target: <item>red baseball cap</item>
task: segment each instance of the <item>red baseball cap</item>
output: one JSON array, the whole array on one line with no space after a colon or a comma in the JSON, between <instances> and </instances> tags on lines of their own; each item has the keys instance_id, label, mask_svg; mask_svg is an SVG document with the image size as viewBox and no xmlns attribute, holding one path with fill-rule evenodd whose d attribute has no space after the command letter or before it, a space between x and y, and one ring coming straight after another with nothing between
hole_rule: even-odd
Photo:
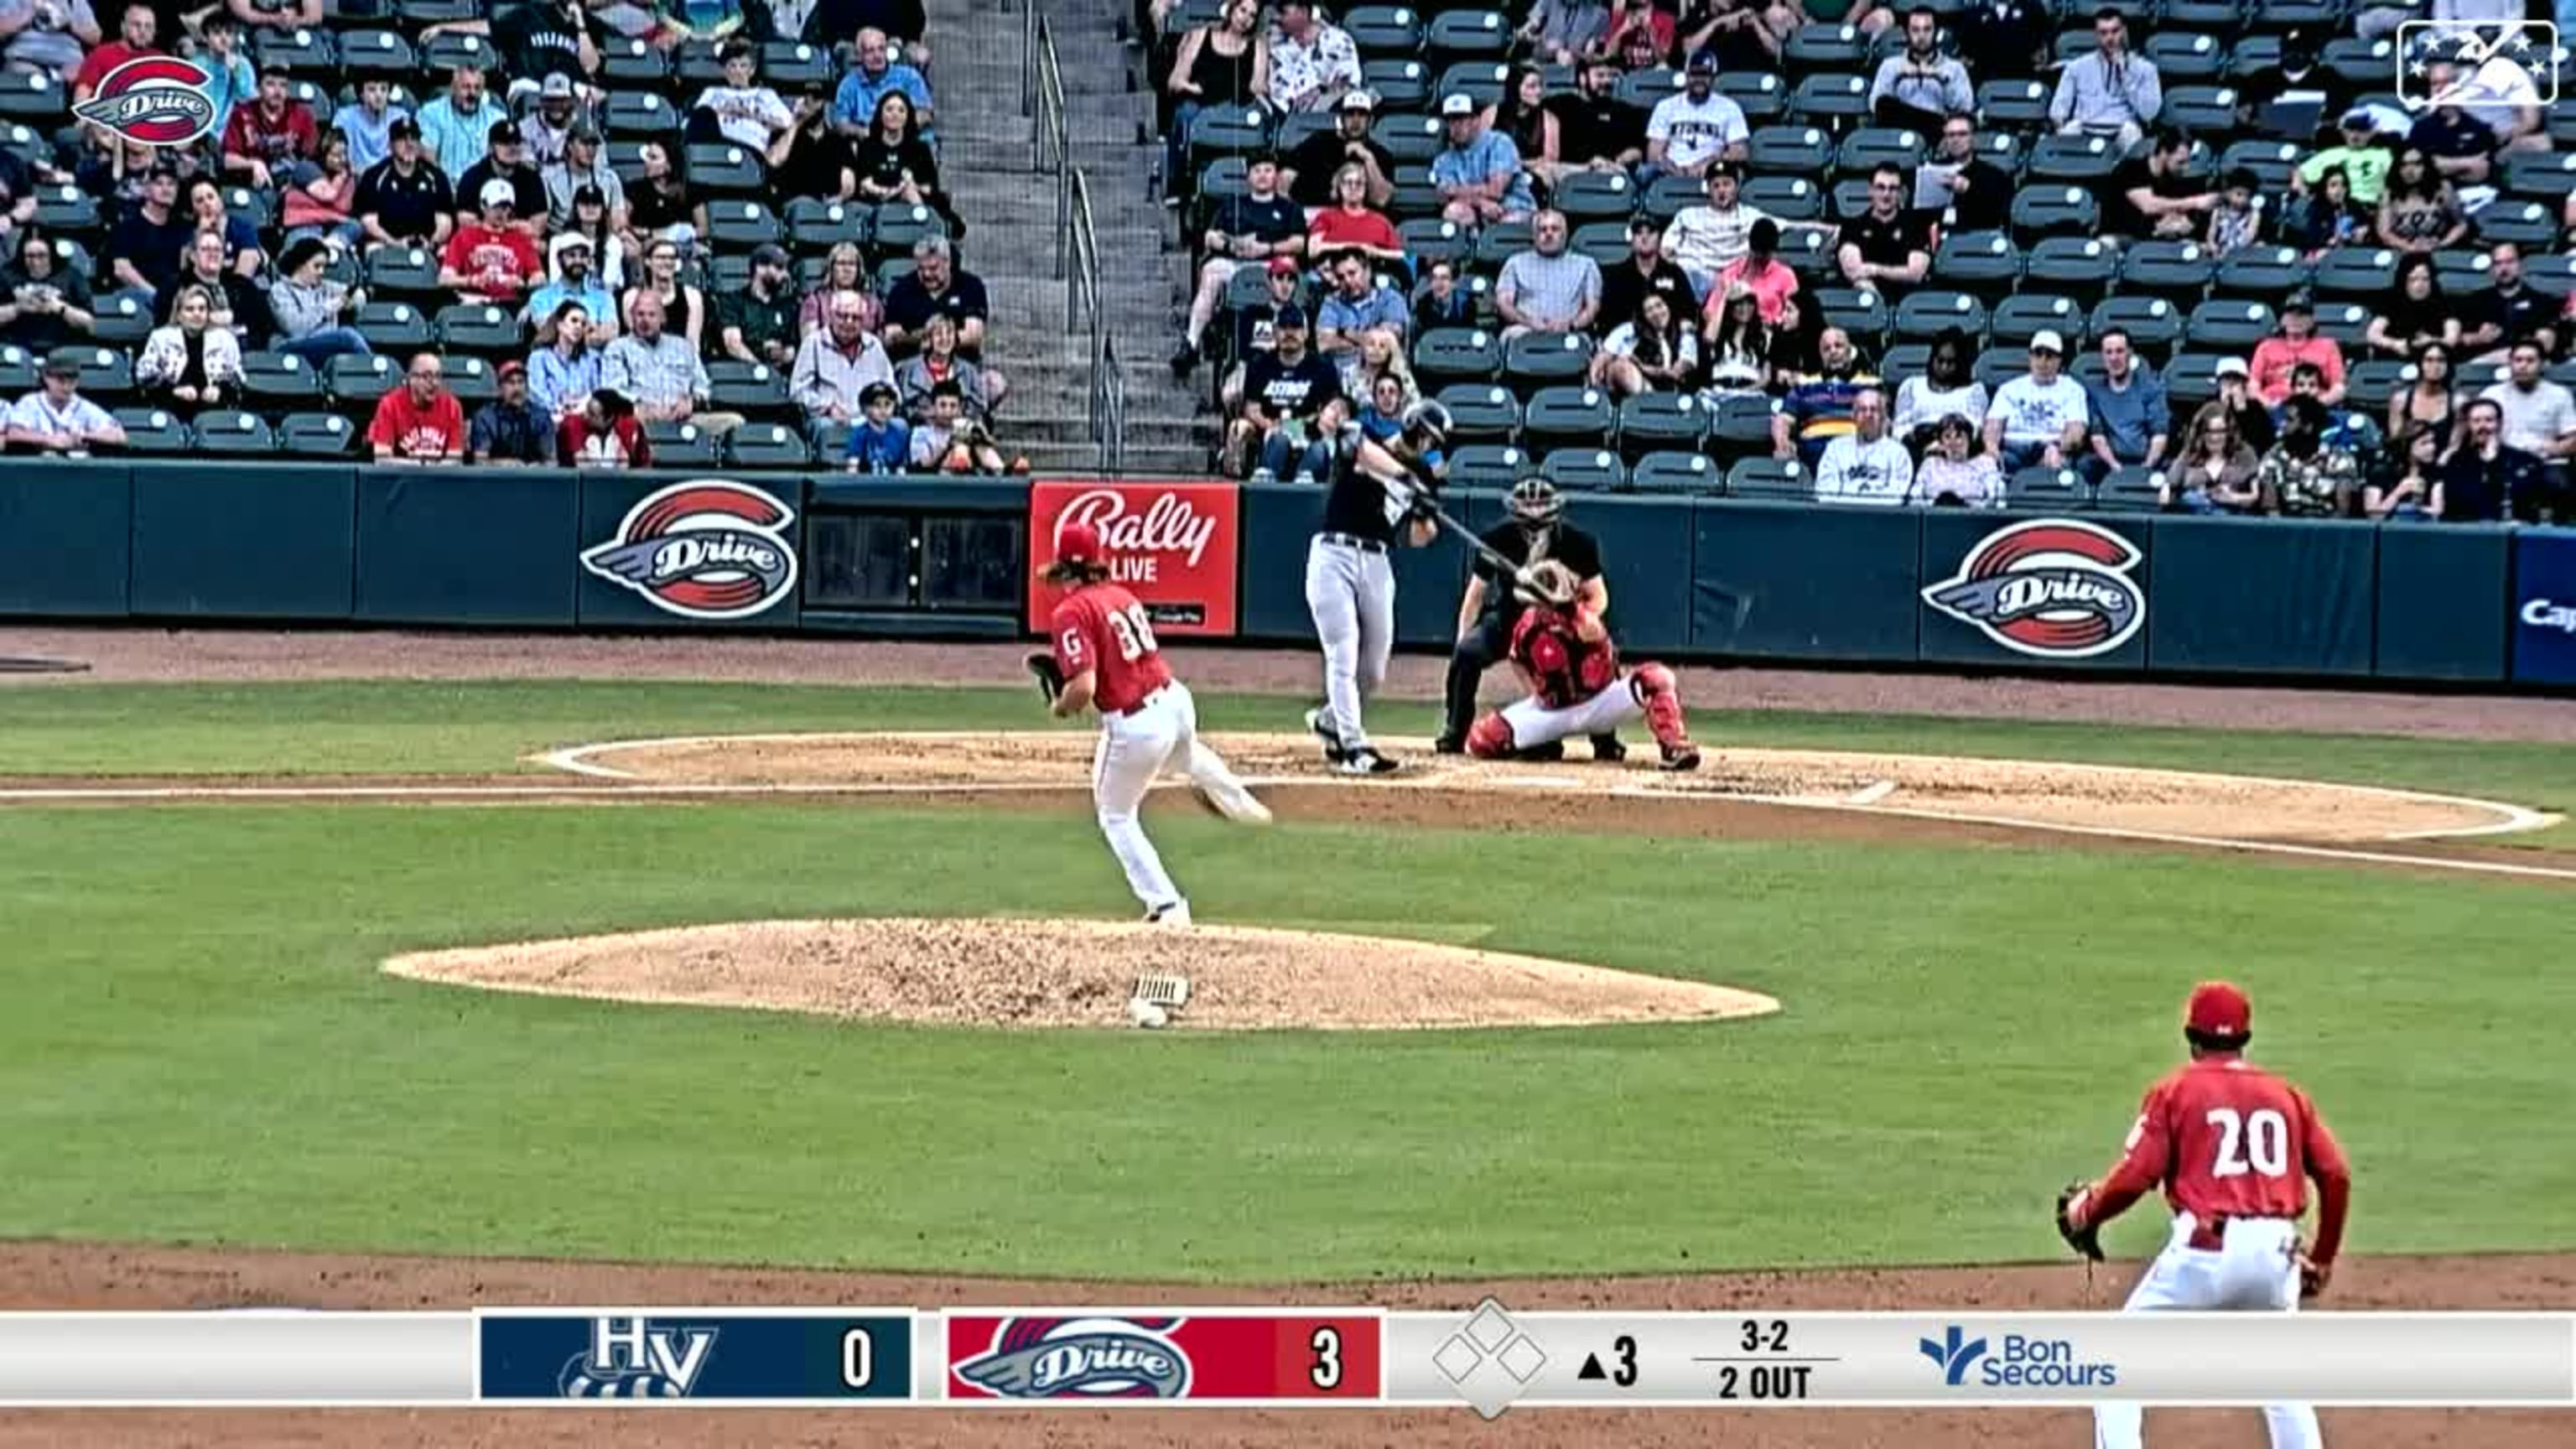
<instances>
[{"instance_id":1,"label":"red baseball cap","mask_svg":"<svg viewBox=\"0 0 2576 1449\"><path fill-rule=\"evenodd\" d=\"M1068 522L1060 526L1055 534L1054 561L1061 564L1098 564L1103 556L1102 543L1097 529L1088 523Z\"/></svg>"},{"instance_id":2,"label":"red baseball cap","mask_svg":"<svg viewBox=\"0 0 2576 1449\"><path fill-rule=\"evenodd\" d=\"M2219 1038L2241 1038L2251 1035L2251 1007L2249 998L2241 988L2230 982L2214 981L2200 984L2192 992L2187 1003L2185 1024L2188 1031Z\"/></svg>"}]
</instances>

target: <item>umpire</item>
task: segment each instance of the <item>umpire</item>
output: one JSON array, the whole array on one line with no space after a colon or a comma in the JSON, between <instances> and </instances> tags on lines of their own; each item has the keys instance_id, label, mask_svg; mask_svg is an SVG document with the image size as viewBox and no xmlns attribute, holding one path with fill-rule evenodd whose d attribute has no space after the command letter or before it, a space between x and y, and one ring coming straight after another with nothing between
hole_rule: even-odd
<instances>
[{"instance_id":1,"label":"umpire","mask_svg":"<svg viewBox=\"0 0 2576 1449\"><path fill-rule=\"evenodd\" d=\"M1439 754L1461 754L1475 714L1479 685L1484 672L1507 657L1514 627L1525 607L1491 559L1479 552L1461 601L1456 640L1446 676L1444 726L1434 746ZM1509 519L1482 534L1482 543L1523 569L1548 558L1567 566L1581 580L1577 598L1596 613L1606 612L1609 600L1596 537L1561 520L1565 503L1554 485L1542 477L1525 477L1516 484L1508 498ZM1596 761L1617 762L1627 753L1614 732L1592 735L1591 748ZM1563 745L1554 742L1521 755L1528 759L1562 759Z\"/></svg>"}]
</instances>

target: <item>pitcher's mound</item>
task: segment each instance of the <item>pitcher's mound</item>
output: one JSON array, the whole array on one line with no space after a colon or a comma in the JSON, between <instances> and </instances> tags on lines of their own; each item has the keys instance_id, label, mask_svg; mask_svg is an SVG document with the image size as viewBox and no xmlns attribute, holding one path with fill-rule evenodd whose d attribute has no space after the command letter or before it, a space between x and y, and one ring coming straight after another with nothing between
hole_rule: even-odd
<instances>
[{"instance_id":1,"label":"pitcher's mound","mask_svg":"<svg viewBox=\"0 0 2576 1449\"><path fill-rule=\"evenodd\" d=\"M385 963L395 976L491 989L650 1003L788 1010L857 1018L959 1026L1124 1027L1128 997L1142 974L1178 974L1190 979L1189 1004L1171 1018L1173 1027L1220 1030L1546 1027L1720 1019L1773 1013L1780 1003L1758 993L1564 962L1390 938L1208 925L1185 929L1066 919L867 918L706 926L410 954Z\"/></svg>"}]
</instances>

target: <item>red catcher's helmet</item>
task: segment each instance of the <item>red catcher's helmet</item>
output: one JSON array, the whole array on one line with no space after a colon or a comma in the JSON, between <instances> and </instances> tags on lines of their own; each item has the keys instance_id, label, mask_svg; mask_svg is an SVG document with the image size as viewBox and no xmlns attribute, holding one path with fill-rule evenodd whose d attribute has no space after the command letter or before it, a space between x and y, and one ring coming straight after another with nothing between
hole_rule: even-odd
<instances>
[{"instance_id":1,"label":"red catcher's helmet","mask_svg":"<svg viewBox=\"0 0 2576 1449\"><path fill-rule=\"evenodd\" d=\"M2241 1042L2251 1036L2251 1002L2242 989L2230 982L2212 981L2197 986L2188 999L2185 1022L2187 1034L2220 1042Z\"/></svg>"},{"instance_id":2,"label":"red catcher's helmet","mask_svg":"<svg viewBox=\"0 0 2576 1449\"><path fill-rule=\"evenodd\" d=\"M1097 529L1091 524L1080 522L1068 522L1059 527L1055 535L1054 562L1061 565L1097 565L1103 560L1103 546Z\"/></svg>"}]
</instances>

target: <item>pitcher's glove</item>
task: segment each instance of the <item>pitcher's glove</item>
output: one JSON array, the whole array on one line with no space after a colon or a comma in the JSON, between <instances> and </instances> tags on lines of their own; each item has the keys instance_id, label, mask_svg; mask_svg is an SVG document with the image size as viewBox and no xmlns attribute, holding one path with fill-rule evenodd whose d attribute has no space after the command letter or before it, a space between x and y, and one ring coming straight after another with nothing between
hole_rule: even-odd
<instances>
[{"instance_id":1,"label":"pitcher's glove","mask_svg":"<svg viewBox=\"0 0 2576 1449\"><path fill-rule=\"evenodd\" d=\"M2091 1185L2085 1181L2071 1182L2058 1194L2055 1205L2055 1225L2060 1235L2074 1251L2087 1260L2098 1262L2103 1261L2105 1256L2098 1240L2098 1224L2089 1223L2079 1228L2070 1219L2070 1208L2074 1201L2088 1192Z\"/></svg>"},{"instance_id":2,"label":"pitcher's glove","mask_svg":"<svg viewBox=\"0 0 2576 1449\"><path fill-rule=\"evenodd\" d=\"M1044 701L1051 707L1056 703L1065 686L1065 679L1051 653L1040 651L1028 654L1024 661L1025 668L1035 681Z\"/></svg>"}]
</instances>

